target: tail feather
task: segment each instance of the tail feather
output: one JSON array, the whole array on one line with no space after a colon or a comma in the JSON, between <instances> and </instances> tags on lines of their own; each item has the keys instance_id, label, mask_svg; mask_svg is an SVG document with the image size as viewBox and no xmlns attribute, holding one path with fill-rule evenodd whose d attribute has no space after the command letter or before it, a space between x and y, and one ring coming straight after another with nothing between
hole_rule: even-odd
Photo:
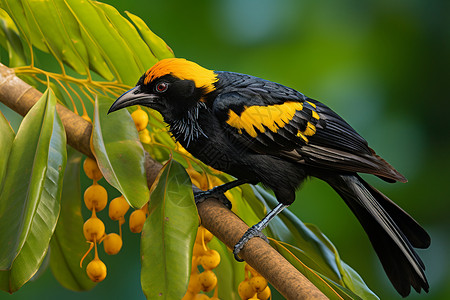
<instances>
[{"instance_id":1,"label":"tail feather","mask_svg":"<svg viewBox=\"0 0 450 300\"><path fill-rule=\"evenodd\" d=\"M324 178L344 200L358 219L368 236L379 258L388 277L398 292L405 298L410 292L411 286L419 293L422 289L428 292L429 286L424 272L425 267L422 261L412 247L425 248L430 245L430 237L421 226L404 211L383 194L372 187L356 174L354 175L340 175Z\"/></svg>"},{"instance_id":2,"label":"tail feather","mask_svg":"<svg viewBox=\"0 0 450 300\"><path fill-rule=\"evenodd\" d=\"M357 175L356 176L364 186L366 189L370 191L377 201L383 208L386 212L395 222L400 229L407 238L413 247L418 248L424 249L429 247L431 242L430 236L428 234L411 216L394 202L379 191L370 185Z\"/></svg>"}]
</instances>

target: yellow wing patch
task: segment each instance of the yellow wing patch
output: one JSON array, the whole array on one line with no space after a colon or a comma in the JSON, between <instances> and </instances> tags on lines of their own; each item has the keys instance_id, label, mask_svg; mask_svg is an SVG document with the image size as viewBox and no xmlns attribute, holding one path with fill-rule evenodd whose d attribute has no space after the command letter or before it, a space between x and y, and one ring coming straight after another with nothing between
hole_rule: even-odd
<instances>
[{"instance_id":1,"label":"yellow wing patch","mask_svg":"<svg viewBox=\"0 0 450 300\"><path fill-rule=\"evenodd\" d=\"M303 132L299 130L297 134L298 135L296 136L301 138L307 143L309 142L308 138L302 133Z\"/></svg>"},{"instance_id":2,"label":"yellow wing patch","mask_svg":"<svg viewBox=\"0 0 450 300\"><path fill-rule=\"evenodd\" d=\"M257 137L256 127L261 133L265 132L266 128L275 133L279 128L283 128L293 117L296 111L301 111L303 108L303 104L299 102L294 102L290 101L282 104L263 106L252 106L248 107L246 106L240 116L230 109L229 114L229 118L226 122L230 125L238 129L241 134L243 129L252 137Z\"/></svg>"},{"instance_id":3,"label":"yellow wing patch","mask_svg":"<svg viewBox=\"0 0 450 300\"><path fill-rule=\"evenodd\" d=\"M312 106L314 108L316 108L316 104L313 103L309 101L305 101Z\"/></svg>"},{"instance_id":4,"label":"yellow wing patch","mask_svg":"<svg viewBox=\"0 0 450 300\"><path fill-rule=\"evenodd\" d=\"M308 122L307 121L307 126L305 130L304 129L303 134L307 136L311 136L315 134L316 132L316 128L312 123Z\"/></svg>"},{"instance_id":5,"label":"yellow wing patch","mask_svg":"<svg viewBox=\"0 0 450 300\"><path fill-rule=\"evenodd\" d=\"M320 119L320 118L317 112L316 111L312 111L312 117L318 120Z\"/></svg>"},{"instance_id":6,"label":"yellow wing patch","mask_svg":"<svg viewBox=\"0 0 450 300\"><path fill-rule=\"evenodd\" d=\"M307 144L309 141L307 137L308 136L312 136L316 133L316 129L315 125L309 122L307 122L307 125L305 130L304 131L300 131L300 129L297 133L297 136L302 138Z\"/></svg>"}]
</instances>

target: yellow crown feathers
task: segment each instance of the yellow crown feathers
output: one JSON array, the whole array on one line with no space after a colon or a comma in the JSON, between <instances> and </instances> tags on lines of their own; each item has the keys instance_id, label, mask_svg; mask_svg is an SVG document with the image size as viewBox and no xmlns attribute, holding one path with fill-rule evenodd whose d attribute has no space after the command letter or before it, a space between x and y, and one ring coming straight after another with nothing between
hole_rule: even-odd
<instances>
[{"instance_id":1,"label":"yellow crown feathers","mask_svg":"<svg viewBox=\"0 0 450 300\"><path fill-rule=\"evenodd\" d=\"M146 76L144 80L144 84L147 84L157 78L161 77L165 75L171 75L180 79L185 80L192 80L197 88L204 88L207 94L215 89L213 83L215 83L218 79L215 73L211 70L204 68L197 64L188 60L179 58L170 58L168 59L164 59L158 62L146 72Z\"/></svg>"}]
</instances>

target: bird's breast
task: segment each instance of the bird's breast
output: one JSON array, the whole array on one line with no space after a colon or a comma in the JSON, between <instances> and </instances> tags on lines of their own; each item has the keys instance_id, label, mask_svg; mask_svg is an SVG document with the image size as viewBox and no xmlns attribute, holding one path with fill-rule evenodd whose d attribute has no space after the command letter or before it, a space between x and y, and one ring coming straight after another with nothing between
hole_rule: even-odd
<instances>
[{"instance_id":1,"label":"bird's breast","mask_svg":"<svg viewBox=\"0 0 450 300\"><path fill-rule=\"evenodd\" d=\"M209 110L201 110L196 121L195 125L191 125L185 128L193 128L200 133L191 134L192 138L186 138L186 134L175 130L171 126L171 131L178 142L190 153L196 158L217 170L222 171L237 176L240 168L242 170L242 158L245 157L247 149L236 147L236 144L231 142L231 136L216 117Z\"/></svg>"}]
</instances>

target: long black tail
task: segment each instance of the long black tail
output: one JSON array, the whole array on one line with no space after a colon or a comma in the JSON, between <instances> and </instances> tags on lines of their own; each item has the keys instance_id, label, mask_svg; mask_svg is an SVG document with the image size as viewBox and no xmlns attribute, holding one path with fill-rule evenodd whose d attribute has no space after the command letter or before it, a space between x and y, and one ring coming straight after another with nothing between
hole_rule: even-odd
<instances>
[{"instance_id":1,"label":"long black tail","mask_svg":"<svg viewBox=\"0 0 450 300\"><path fill-rule=\"evenodd\" d=\"M429 286L424 272L425 267L421 259L414 250L414 248L427 248L430 244L430 237L422 227L410 216L406 212L384 195L355 174L356 175L340 175L324 178L343 199L353 212L363 227L369 238L383 266L385 271L396 290L405 298L410 292L411 285L419 294L422 288L428 293Z\"/></svg>"}]
</instances>

